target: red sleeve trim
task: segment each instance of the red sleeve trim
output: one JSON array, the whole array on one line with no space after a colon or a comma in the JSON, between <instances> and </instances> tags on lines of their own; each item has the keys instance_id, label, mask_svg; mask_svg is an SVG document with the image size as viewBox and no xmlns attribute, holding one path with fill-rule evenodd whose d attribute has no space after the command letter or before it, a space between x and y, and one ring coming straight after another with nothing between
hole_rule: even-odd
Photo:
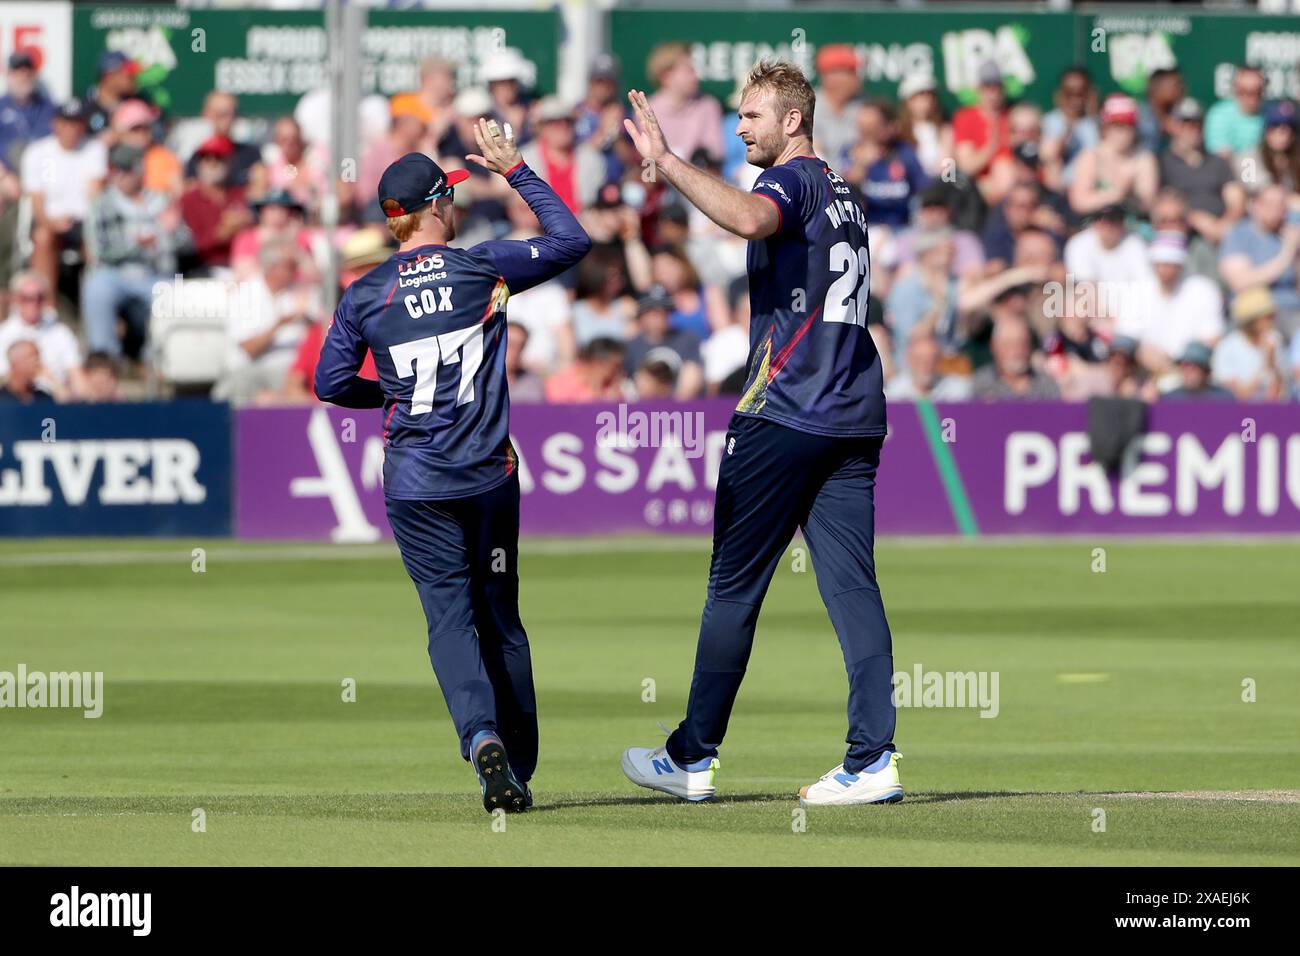
<instances>
[{"instance_id":1,"label":"red sleeve trim","mask_svg":"<svg viewBox=\"0 0 1300 956\"><path fill-rule=\"evenodd\" d=\"M521 167L525 165L524 161L522 159L503 174L503 176L509 177L510 175Z\"/></svg>"}]
</instances>

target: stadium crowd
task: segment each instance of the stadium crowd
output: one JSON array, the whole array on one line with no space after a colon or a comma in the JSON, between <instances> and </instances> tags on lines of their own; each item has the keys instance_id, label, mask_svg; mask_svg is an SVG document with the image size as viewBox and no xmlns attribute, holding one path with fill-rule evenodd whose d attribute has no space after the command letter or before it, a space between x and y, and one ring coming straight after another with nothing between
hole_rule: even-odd
<instances>
[{"instance_id":1,"label":"stadium crowd","mask_svg":"<svg viewBox=\"0 0 1300 956\"><path fill-rule=\"evenodd\" d=\"M113 51L99 59L99 81L81 97L54 104L44 92L37 58L22 49L9 56L0 112L0 401L107 401L157 392L159 373L152 360L161 292L192 280L215 280L239 293L223 300L225 334L200 393L236 403L306 402L329 308L322 286L331 241L340 251L344 287L393 249L374 193L383 168L407 151L423 150L448 168L464 167L477 117L511 123L527 160L583 220L594 250L565 277L510 298L508 372L514 401L561 402L678 398L739 392L746 377L749 340L744 241L722 231L652 177L623 129L626 88L648 77L651 102L675 153L746 189L756 174L734 132L737 104L702 93L688 44L669 42L625 76L612 56L597 56L580 103L531 94L524 61L507 49L481 63L478 86L459 86L460 64L435 58L422 63L418 90L361 102L359 155L331 163L327 97L308 93L293 112L269 122L240 116L236 97L213 91L198 118L163 115L137 85L137 64ZM869 329L880 349L890 399L1200 398L1285 401L1300 397L1300 141L1295 103L1266 100L1262 74L1238 68L1227 100L1202 104L1188 97L1177 69L1154 72L1140 100L1119 93L1100 98L1087 71L1073 66L1060 73L1051 110L1011 100L995 62L980 68L976 100L947 115L930 75L906 76L892 99L863 98L860 64L852 46L828 45L816 52L816 151L866 199L871 231ZM537 220L504 180L470 164L471 178L456 189L460 244L536 234ZM343 223L332 236L321 227L322 203L334 193Z\"/></svg>"}]
</instances>

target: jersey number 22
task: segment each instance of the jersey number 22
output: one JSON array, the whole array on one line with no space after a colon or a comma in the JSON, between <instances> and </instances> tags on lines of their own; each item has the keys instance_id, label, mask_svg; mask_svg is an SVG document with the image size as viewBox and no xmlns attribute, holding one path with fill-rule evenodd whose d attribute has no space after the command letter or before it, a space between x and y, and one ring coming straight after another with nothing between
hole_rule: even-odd
<instances>
[{"instance_id":1,"label":"jersey number 22","mask_svg":"<svg viewBox=\"0 0 1300 956\"><path fill-rule=\"evenodd\" d=\"M823 321L852 324L866 328L870 280L869 254L866 246L855 247L847 241L839 241L830 248L829 267L833 273L840 273L829 287L823 308Z\"/></svg>"}]
</instances>

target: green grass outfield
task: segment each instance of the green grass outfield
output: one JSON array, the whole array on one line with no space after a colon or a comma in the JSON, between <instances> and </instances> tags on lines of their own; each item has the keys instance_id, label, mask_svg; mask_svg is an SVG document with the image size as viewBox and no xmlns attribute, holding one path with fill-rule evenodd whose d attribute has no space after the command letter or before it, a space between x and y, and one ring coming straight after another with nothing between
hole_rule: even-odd
<instances>
[{"instance_id":1,"label":"green grass outfield","mask_svg":"<svg viewBox=\"0 0 1300 956\"><path fill-rule=\"evenodd\" d=\"M689 806L630 787L618 769L622 747L657 744L684 708L708 560L706 542L621 539L606 542L526 541L522 564L524 617L533 643L543 740L534 811L496 831L481 807L427 662L423 621L414 592L390 546L256 545L225 541L53 541L0 543L0 670L105 671L105 712L97 721L70 710L0 710L0 864L1138 864L1300 864L1300 542L1073 540L1027 543L882 540L877 554L899 670L998 671L1001 713L983 720L974 709L900 709L897 739L908 800L894 807L808 809L805 832L797 832L795 791L841 759L845 681L840 653L809 572L795 572L793 550L776 575L723 755L717 801ZM193 546L207 547L205 574L190 570ZM1096 546L1106 547L1106 573L1090 571ZM357 680L357 702L341 701L343 679ZM1257 681L1257 703L1242 702L1243 679ZM206 812L206 833L191 832L192 810ZM642 702L644 679L657 682L657 702ZM1105 832L1094 832L1095 810L1105 811Z\"/></svg>"}]
</instances>

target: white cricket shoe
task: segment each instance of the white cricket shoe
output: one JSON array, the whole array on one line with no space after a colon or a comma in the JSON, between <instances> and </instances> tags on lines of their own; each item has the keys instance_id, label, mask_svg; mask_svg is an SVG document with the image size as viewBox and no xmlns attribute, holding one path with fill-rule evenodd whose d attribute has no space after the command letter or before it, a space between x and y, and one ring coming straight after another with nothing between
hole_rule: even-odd
<instances>
[{"instance_id":1,"label":"white cricket shoe","mask_svg":"<svg viewBox=\"0 0 1300 956\"><path fill-rule=\"evenodd\" d=\"M668 755L665 745L654 749L640 748L629 748L623 754L621 763L623 772L631 781L639 786L673 795L688 801L697 802L707 800L715 795L714 776L721 762L715 757L696 765L697 769L686 769L676 764Z\"/></svg>"},{"instance_id":2,"label":"white cricket shoe","mask_svg":"<svg viewBox=\"0 0 1300 956\"><path fill-rule=\"evenodd\" d=\"M800 788L800 803L805 806L893 803L903 800L904 792L900 782L897 764L902 755L889 750L870 766L857 774L847 774L842 764L825 774L814 784Z\"/></svg>"}]
</instances>

